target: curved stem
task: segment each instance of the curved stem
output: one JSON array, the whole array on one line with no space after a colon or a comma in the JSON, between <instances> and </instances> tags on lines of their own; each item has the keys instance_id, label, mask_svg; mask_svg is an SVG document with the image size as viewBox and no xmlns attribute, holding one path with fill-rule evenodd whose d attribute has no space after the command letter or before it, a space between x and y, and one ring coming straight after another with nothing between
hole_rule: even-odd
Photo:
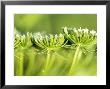
<instances>
[{"instance_id":1,"label":"curved stem","mask_svg":"<svg viewBox=\"0 0 110 89\"><path fill-rule=\"evenodd\" d=\"M72 61L71 67L70 67L68 75L72 75L72 71L74 67L77 60L78 55L80 50L80 46L81 45L77 46L74 56L73 60Z\"/></svg>"}]
</instances>

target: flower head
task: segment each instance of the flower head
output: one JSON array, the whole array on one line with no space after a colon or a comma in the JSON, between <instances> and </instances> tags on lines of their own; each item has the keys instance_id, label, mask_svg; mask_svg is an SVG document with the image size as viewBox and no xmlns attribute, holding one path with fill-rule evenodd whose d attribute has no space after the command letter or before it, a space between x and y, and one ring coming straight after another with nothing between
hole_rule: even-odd
<instances>
[{"instance_id":1,"label":"flower head","mask_svg":"<svg viewBox=\"0 0 110 89\"><path fill-rule=\"evenodd\" d=\"M64 27L64 31L67 35L68 34L67 27Z\"/></svg>"},{"instance_id":2,"label":"flower head","mask_svg":"<svg viewBox=\"0 0 110 89\"><path fill-rule=\"evenodd\" d=\"M35 33L34 35L33 33L33 38L32 39L35 45L43 49L48 49L52 50L56 48L60 48L63 44L65 40L63 34L58 34L60 35L55 34L55 35L50 34L48 35L39 33Z\"/></svg>"},{"instance_id":3,"label":"flower head","mask_svg":"<svg viewBox=\"0 0 110 89\"><path fill-rule=\"evenodd\" d=\"M21 35L21 46L24 47L30 47L32 44L31 40L32 36L32 34L28 32L27 31L26 35Z\"/></svg>"},{"instance_id":4,"label":"flower head","mask_svg":"<svg viewBox=\"0 0 110 89\"><path fill-rule=\"evenodd\" d=\"M65 33L65 29L64 30L65 37L68 39L73 47L76 46L81 46L81 47L86 49L87 48L90 46L94 46L92 45L96 44L96 37L97 39L96 31L92 30L88 30L87 28L83 29L80 27L79 29L73 28L72 30L68 30L68 28L65 28L67 29ZM68 33L68 34L67 35L67 33Z\"/></svg>"},{"instance_id":5,"label":"flower head","mask_svg":"<svg viewBox=\"0 0 110 89\"><path fill-rule=\"evenodd\" d=\"M32 44L31 40L32 34L28 32L25 34L27 35L15 34L14 41L14 48L23 47L21 48L26 48L31 46Z\"/></svg>"},{"instance_id":6,"label":"flower head","mask_svg":"<svg viewBox=\"0 0 110 89\"><path fill-rule=\"evenodd\" d=\"M96 35L96 31L92 30L91 32L90 30L90 34L94 35L95 36Z\"/></svg>"}]
</instances>

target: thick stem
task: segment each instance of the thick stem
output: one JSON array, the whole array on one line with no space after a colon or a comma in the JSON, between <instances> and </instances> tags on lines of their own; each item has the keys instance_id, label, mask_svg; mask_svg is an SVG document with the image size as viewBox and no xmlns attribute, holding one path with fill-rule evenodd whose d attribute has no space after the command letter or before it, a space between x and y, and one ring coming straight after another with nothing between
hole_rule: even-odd
<instances>
[{"instance_id":1,"label":"thick stem","mask_svg":"<svg viewBox=\"0 0 110 89\"><path fill-rule=\"evenodd\" d=\"M74 68L75 64L77 60L78 55L80 50L80 46L81 45L77 46L74 56L73 60L72 61L71 67L70 67L68 75L72 75L72 71Z\"/></svg>"},{"instance_id":2,"label":"thick stem","mask_svg":"<svg viewBox=\"0 0 110 89\"><path fill-rule=\"evenodd\" d=\"M44 74L47 75L49 63L50 62L50 58L51 54L50 55L50 50L48 50L47 55L46 62L44 70Z\"/></svg>"}]
</instances>

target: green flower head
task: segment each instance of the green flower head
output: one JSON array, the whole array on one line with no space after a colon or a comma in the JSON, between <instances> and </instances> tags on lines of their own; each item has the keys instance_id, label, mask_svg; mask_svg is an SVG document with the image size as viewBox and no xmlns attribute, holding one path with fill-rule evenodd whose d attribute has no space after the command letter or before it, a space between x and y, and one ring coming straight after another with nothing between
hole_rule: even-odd
<instances>
[{"instance_id":1,"label":"green flower head","mask_svg":"<svg viewBox=\"0 0 110 89\"><path fill-rule=\"evenodd\" d=\"M55 34L55 35L50 34L48 35L39 33L35 33L34 35L33 33L33 41L35 45L43 49L50 49L51 50L59 48L63 46L65 39L64 40L64 35L62 34L57 34L59 35Z\"/></svg>"},{"instance_id":2,"label":"green flower head","mask_svg":"<svg viewBox=\"0 0 110 89\"><path fill-rule=\"evenodd\" d=\"M32 44L31 40L32 36L32 34L28 32L25 34L27 35L15 34L14 43L14 48L19 48L17 47L25 48L30 47Z\"/></svg>"},{"instance_id":3,"label":"green flower head","mask_svg":"<svg viewBox=\"0 0 110 89\"><path fill-rule=\"evenodd\" d=\"M96 45L97 34L96 31L87 29L88 28L82 29L81 27L78 29L74 28L70 29L71 28L64 27L64 29L63 29L66 39L70 41L71 45L71 47L74 47L79 46L86 49L87 48L89 48L91 46Z\"/></svg>"}]
</instances>

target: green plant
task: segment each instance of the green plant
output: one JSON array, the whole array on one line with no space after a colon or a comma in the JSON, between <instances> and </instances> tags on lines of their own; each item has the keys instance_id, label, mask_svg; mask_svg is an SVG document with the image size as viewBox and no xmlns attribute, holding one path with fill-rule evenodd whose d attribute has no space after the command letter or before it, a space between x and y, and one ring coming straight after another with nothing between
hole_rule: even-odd
<instances>
[{"instance_id":1,"label":"green plant","mask_svg":"<svg viewBox=\"0 0 110 89\"><path fill-rule=\"evenodd\" d=\"M64 36L63 34L60 34L56 35L58 34L52 35L53 34L46 35L39 33L35 33L33 36L33 40L32 40L36 46L42 49L44 50L42 51L45 51L47 55L45 65L43 71L45 76L46 75L47 75L49 67L50 61L51 52L54 51L56 51L65 45L64 42L65 41Z\"/></svg>"},{"instance_id":2,"label":"green plant","mask_svg":"<svg viewBox=\"0 0 110 89\"><path fill-rule=\"evenodd\" d=\"M69 31L69 28L65 27L64 28L65 37L72 43L68 46L71 48L76 50L75 51L71 66L70 67L68 75L72 75L72 71L73 71L75 64L77 64L78 60L78 57L82 55L83 51L85 54L85 51L91 51L91 47L95 52L95 49L94 44L96 47L96 37L97 39L96 31L92 30L91 31L87 29L88 28L83 29L80 27L79 29L73 28L72 27Z\"/></svg>"},{"instance_id":3,"label":"green plant","mask_svg":"<svg viewBox=\"0 0 110 89\"><path fill-rule=\"evenodd\" d=\"M22 35L17 33L17 35L15 32L14 45L15 53L15 57L17 57L17 61L16 59L17 63L18 61L17 65L18 63L16 71L16 75L21 76L23 75L23 66L24 60L23 62L24 58L24 50L28 48L32 45L31 39L32 35L31 33L27 32L27 34L26 35ZM20 53L17 52L18 50L19 52Z\"/></svg>"},{"instance_id":4,"label":"green plant","mask_svg":"<svg viewBox=\"0 0 110 89\"><path fill-rule=\"evenodd\" d=\"M91 52L96 53L96 46L97 36L96 31L92 30L88 30L87 28L83 29L81 27L78 29L74 28L70 28L64 27L63 30L64 33L62 34L44 34L39 32L37 33L33 33L33 34L28 32L25 34L23 34L23 35L17 32L15 32L14 37L14 42L15 60L15 71L16 71L15 75L20 76L27 75L31 75L28 73L32 72L33 68L35 67L34 63L36 58L36 55L40 53L45 54L46 54L46 58L44 61L43 68L39 67L41 69L39 70L35 70L38 71L38 75L49 75L49 71L51 71L51 68L50 68L54 63L55 60L57 64L57 61L62 61L62 59L66 60L66 61L61 63L62 66L65 67L64 74L65 75L73 75L74 71L75 70L77 65L80 61L82 56L87 54L92 55ZM72 57L67 58L63 57L65 54L63 56L58 53L59 50L63 50L62 49L68 50L72 50L71 54L72 53L73 54ZM68 68L68 64L69 58L72 58L71 65L70 64ZM28 58L28 65L24 65L27 60ZM55 56L60 59L56 61L55 57ZM56 66L56 71L59 67ZM27 59L26 54L29 55ZM69 54L68 51L67 53ZM65 66L64 64L65 62ZM40 70L40 74L39 72ZM68 49L65 49L66 48Z\"/></svg>"}]
</instances>

